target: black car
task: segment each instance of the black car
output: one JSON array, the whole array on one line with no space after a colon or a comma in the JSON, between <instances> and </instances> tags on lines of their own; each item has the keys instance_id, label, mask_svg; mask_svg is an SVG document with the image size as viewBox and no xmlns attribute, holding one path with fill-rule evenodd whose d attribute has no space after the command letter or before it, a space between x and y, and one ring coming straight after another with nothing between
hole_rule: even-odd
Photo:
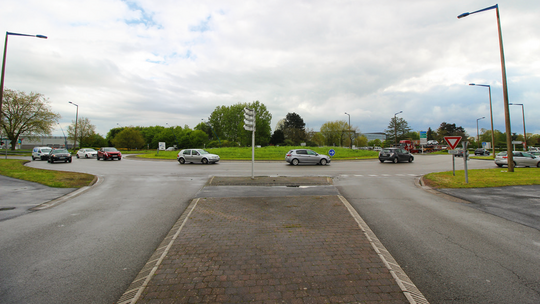
<instances>
[{"instance_id":1,"label":"black car","mask_svg":"<svg viewBox=\"0 0 540 304\"><path fill-rule=\"evenodd\" d=\"M62 161L71 163L72 161L72 156L67 149L52 149L49 154L48 162L50 163L54 163L56 161Z\"/></svg>"},{"instance_id":2,"label":"black car","mask_svg":"<svg viewBox=\"0 0 540 304\"><path fill-rule=\"evenodd\" d=\"M479 149L476 149L474 154L477 155L485 155L489 156L490 155L490 151L486 149L482 148L477 148Z\"/></svg>"},{"instance_id":3,"label":"black car","mask_svg":"<svg viewBox=\"0 0 540 304\"><path fill-rule=\"evenodd\" d=\"M414 158L410 153L410 152L404 149L400 148L383 148L379 153L379 159L381 163L387 160L391 161L395 163L402 162L411 162L415 159Z\"/></svg>"}]
</instances>

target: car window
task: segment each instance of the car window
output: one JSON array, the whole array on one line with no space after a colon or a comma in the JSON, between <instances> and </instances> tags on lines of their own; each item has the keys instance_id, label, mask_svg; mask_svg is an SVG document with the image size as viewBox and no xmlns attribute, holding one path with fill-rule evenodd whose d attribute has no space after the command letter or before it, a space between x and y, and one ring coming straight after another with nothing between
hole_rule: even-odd
<instances>
[{"instance_id":1,"label":"car window","mask_svg":"<svg viewBox=\"0 0 540 304\"><path fill-rule=\"evenodd\" d=\"M115 148L104 148L104 151L109 152L114 152L118 150Z\"/></svg>"},{"instance_id":2,"label":"car window","mask_svg":"<svg viewBox=\"0 0 540 304\"><path fill-rule=\"evenodd\" d=\"M307 154L310 155L317 155L317 153L311 150L307 150Z\"/></svg>"},{"instance_id":3,"label":"car window","mask_svg":"<svg viewBox=\"0 0 540 304\"><path fill-rule=\"evenodd\" d=\"M53 149L41 149L41 152L44 153L48 153Z\"/></svg>"},{"instance_id":4,"label":"car window","mask_svg":"<svg viewBox=\"0 0 540 304\"><path fill-rule=\"evenodd\" d=\"M386 153L390 153L393 151L390 149L382 149L382 152Z\"/></svg>"},{"instance_id":5,"label":"car window","mask_svg":"<svg viewBox=\"0 0 540 304\"><path fill-rule=\"evenodd\" d=\"M297 152L295 153L300 154L307 154L306 150L297 150Z\"/></svg>"},{"instance_id":6,"label":"car window","mask_svg":"<svg viewBox=\"0 0 540 304\"><path fill-rule=\"evenodd\" d=\"M529 153L523 152L522 152L522 156L530 158L533 156Z\"/></svg>"},{"instance_id":7,"label":"car window","mask_svg":"<svg viewBox=\"0 0 540 304\"><path fill-rule=\"evenodd\" d=\"M200 153L196 150L192 150L192 155L200 155Z\"/></svg>"},{"instance_id":8,"label":"car window","mask_svg":"<svg viewBox=\"0 0 540 304\"><path fill-rule=\"evenodd\" d=\"M190 155L191 151L192 150L184 150L183 153L185 155Z\"/></svg>"},{"instance_id":9,"label":"car window","mask_svg":"<svg viewBox=\"0 0 540 304\"><path fill-rule=\"evenodd\" d=\"M516 157L521 157L522 155L522 153L520 152L513 152L513 156Z\"/></svg>"},{"instance_id":10,"label":"car window","mask_svg":"<svg viewBox=\"0 0 540 304\"><path fill-rule=\"evenodd\" d=\"M57 149L52 152L56 153L68 153L68 151L64 149Z\"/></svg>"}]
</instances>

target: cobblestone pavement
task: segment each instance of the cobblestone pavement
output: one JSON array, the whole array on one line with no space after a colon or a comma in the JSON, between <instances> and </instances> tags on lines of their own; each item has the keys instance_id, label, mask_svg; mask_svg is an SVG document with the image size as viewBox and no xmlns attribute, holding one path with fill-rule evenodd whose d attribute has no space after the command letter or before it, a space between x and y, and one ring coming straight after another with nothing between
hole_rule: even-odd
<instances>
[{"instance_id":1,"label":"cobblestone pavement","mask_svg":"<svg viewBox=\"0 0 540 304\"><path fill-rule=\"evenodd\" d=\"M409 303L414 302L396 273L391 270L390 262L384 261L379 250L339 196L333 195L309 196L208 198L194 199L155 253L122 297L117 303L351 303Z\"/></svg>"}]
</instances>

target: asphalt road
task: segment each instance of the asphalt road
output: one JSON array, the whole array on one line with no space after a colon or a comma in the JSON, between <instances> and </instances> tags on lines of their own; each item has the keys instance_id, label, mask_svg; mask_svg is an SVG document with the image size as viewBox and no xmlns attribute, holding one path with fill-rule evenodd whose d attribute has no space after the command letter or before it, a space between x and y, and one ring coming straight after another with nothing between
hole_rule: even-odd
<instances>
[{"instance_id":1,"label":"asphalt road","mask_svg":"<svg viewBox=\"0 0 540 304\"><path fill-rule=\"evenodd\" d=\"M120 161L75 160L70 164L49 164L45 162L31 162L33 167L91 173L100 176L100 182L90 190L53 208L27 214L0 222L0 303L113 303L122 294L188 204L211 176L250 176L251 162L224 162L214 165L180 165L176 162L127 160ZM283 162L256 162L255 175L297 176L314 175L332 176L338 189L356 209L428 299L433 303L540 303L540 297L540 231L473 208L470 204L461 203L425 191L414 185L419 176L430 172L452 170L450 156L417 156L414 163L380 164L377 160L333 162L328 166L290 166ZM469 168L493 168L492 162L470 160ZM462 161L457 161L457 169L463 168ZM206 195L210 195L212 188L206 188ZM317 191L334 191L329 188Z\"/></svg>"}]
</instances>

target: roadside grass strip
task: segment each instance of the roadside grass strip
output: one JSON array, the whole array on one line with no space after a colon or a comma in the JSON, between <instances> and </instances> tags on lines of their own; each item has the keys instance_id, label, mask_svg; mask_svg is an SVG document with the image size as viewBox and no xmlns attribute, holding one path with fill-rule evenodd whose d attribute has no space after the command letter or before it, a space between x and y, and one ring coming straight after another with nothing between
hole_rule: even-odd
<instances>
[{"instance_id":1,"label":"roadside grass strip","mask_svg":"<svg viewBox=\"0 0 540 304\"><path fill-rule=\"evenodd\" d=\"M508 172L507 168L497 168L495 169L478 169L468 170L468 183L465 183L465 174L463 170L456 171L455 176L454 177L452 171L432 173L428 174L423 177L425 185L435 188L476 188L497 187L506 186L529 185L536 185L540 184L540 168L515 168L513 172Z\"/></svg>"},{"instance_id":2,"label":"roadside grass strip","mask_svg":"<svg viewBox=\"0 0 540 304\"><path fill-rule=\"evenodd\" d=\"M0 160L0 174L5 176L42 184L50 187L63 188L79 188L91 185L95 177L92 175L83 173L60 171L47 170L32 168L23 165L29 161L17 159L9 159L5 160Z\"/></svg>"}]
</instances>

